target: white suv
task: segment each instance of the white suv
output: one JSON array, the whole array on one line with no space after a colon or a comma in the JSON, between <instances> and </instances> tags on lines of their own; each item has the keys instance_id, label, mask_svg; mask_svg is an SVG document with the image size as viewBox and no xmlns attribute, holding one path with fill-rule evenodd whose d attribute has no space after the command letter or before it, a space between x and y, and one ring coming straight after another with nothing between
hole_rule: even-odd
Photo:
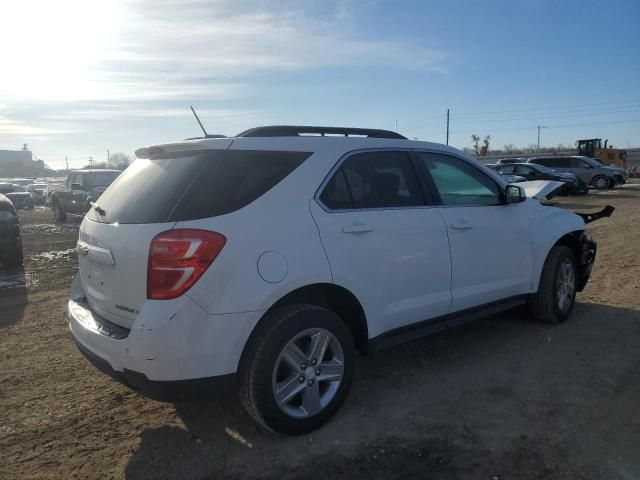
<instances>
[{"instance_id":1,"label":"white suv","mask_svg":"<svg viewBox=\"0 0 640 480\"><path fill-rule=\"evenodd\" d=\"M100 369L154 399L173 400L223 393L238 388L243 405L255 419L274 431L296 434L308 432L326 422L344 402L354 373L354 352L365 352L526 303L535 319L556 324L569 318L577 292L586 285L595 256L596 245L584 234L585 220L571 211L544 205L524 193L547 182L508 185L501 176L455 149L443 145L409 140L391 131L311 127L260 127L231 138L207 138L143 148L136 152L138 159L106 190L81 223L78 245L80 269L72 285L69 302L70 329L80 350Z\"/></svg>"}]
</instances>

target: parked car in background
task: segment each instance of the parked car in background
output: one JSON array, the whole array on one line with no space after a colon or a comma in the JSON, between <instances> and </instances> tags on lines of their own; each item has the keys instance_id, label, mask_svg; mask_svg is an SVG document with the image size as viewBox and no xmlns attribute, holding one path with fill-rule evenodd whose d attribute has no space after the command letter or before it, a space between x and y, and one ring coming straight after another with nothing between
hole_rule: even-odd
<instances>
[{"instance_id":1,"label":"parked car in background","mask_svg":"<svg viewBox=\"0 0 640 480\"><path fill-rule=\"evenodd\" d=\"M495 165L504 165L516 163L521 163L523 160L520 158L501 158L503 159L498 159Z\"/></svg>"},{"instance_id":2,"label":"parked car in background","mask_svg":"<svg viewBox=\"0 0 640 480\"><path fill-rule=\"evenodd\" d=\"M32 209L34 205L32 197L30 193L26 191L26 189L20 185L7 183L0 183L0 193L6 196L12 203L16 209Z\"/></svg>"},{"instance_id":3,"label":"parked car in background","mask_svg":"<svg viewBox=\"0 0 640 480\"><path fill-rule=\"evenodd\" d=\"M51 196L50 203L54 212L54 217L56 221L64 221L68 214L83 216L91 207L91 203L96 201L106 189L118 176L121 172L119 170L97 169L83 170L71 171L63 189L53 192ZM151 198L143 200L147 202L151 200Z\"/></svg>"},{"instance_id":4,"label":"parked car in background","mask_svg":"<svg viewBox=\"0 0 640 480\"><path fill-rule=\"evenodd\" d=\"M47 203L46 202L45 190L48 185L45 183L34 183L27 186L26 190L31 194L34 204L42 205Z\"/></svg>"},{"instance_id":5,"label":"parked car in background","mask_svg":"<svg viewBox=\"0 0 640 480\"><path fill-rule=\"evenodd\" d=\"M531 163L517 163L519 164L497 165L495 168L498 173L505 175L517 175L525 178L526 181L547 180L564 182L567 185L562 189L560 193L565 194L581 194L588 193L588 186L578 177L574 174L570 173L558 172L542 165Z\"/></svg>"},{"instance_id":6,"label":"parked car in background","mask_svg":"<svg viewBox=\"0 0 640 480\"><path fill-rule=\"evenodd\" d=\"M49 181L46 186L44 191L45 201L45 205L50 205L51 197L53 192L57 191L64 190L65 186L65 180L59 181Z\"/></svg>"},{"instance_id":7,"label":"parked car in background","mask_svg":"<svg viewBox=\"0 0 640 480\"><path fill-rule=\"evenodd\" d=\"M527 306L535 320L556 324L569 319L577 293L587 284L597 247L585 232L585 220L571 211L542 204L537 198L558 182L545 182L525 188L513 184L460 151L444 145L409 140L391 131L329 127L274 126L251 129L233 138L200 139L139 149L138 159L108 188L82 220L78 239L79 272L73 280L68 305L70 330L80 351L99 369L148 396L165 400L190 398L239 389L241 404L257 422L280 433L301 434L319 427L335 414L347 396L355 369L355 354L394 344L516 306Z\"/></svg>"},{"instance_id":8,"label":"parked car in background","mask_svg":"<svg viewBox=\"0 0 640 480\"><path fill-rule=\"evenodd\" d=\"M11 183L15 185L19 185L23 187L25 187L29 185L30 184L34 183L34 179L20 178L15 178L13 179L9 179L7 183Z\"/></svg>"},{"instance_id":9,"label":"parked car in background","mask_svg":"<svg viewBox=\"0 0 640 480\"><path fill-rule=\"evenodd\" d=\"M14 206L10 200L4 195L0 193L0 264L6 268L14 268L22 265L23 261L22 245L19 224L19 220Z\"/></svg>"},{"instance_id":10,"label":"parked car in background","mask_svg":"<svg viewBox=\"0 0 640 480\"><path fill-rule=\"evenodd\" d=\"M606 166L599 162L591 158L583 156L561 156L559 157L534 157L526 159L526 163L532 163L545 166L559 172L570 173L574 174L578 177L587 185L599 189L611 188L625 183L628 177L626 170L616 167Z\"/></svg>"}]
</instances>

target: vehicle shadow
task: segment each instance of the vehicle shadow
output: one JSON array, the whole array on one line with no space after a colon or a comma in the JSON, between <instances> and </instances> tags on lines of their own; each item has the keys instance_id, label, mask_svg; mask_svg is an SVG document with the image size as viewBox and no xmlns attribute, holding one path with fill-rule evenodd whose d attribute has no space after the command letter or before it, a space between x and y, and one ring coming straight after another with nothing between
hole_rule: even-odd
<instances>
[{"instance_id":1,"label":"vehicle shadow","mask_svg":"<svg viewBox=\"0 0 640 480\"><path fill-rule=\"evenodd\" d=\"M603 478L601 469L640 473L640 461L636 458L633 439L640 425L624 419L635 414L635 400L640 394L637 372L640 365L640 311L597 304L578 303L571 321L555 326L538 324L530 320L523 309L517 309L379 352L358 360L354 385L346 403L334 419L315 433L299 437L285 437L266 431L251 420L235 398L217 402L177 403L176 412L183 425L146 429L124 472L127 479L168 478L409 478L434 469L434 478L492 478L498 465L511 464L514 474L532 462L530 479L551 461L563 461L562 468L579 470L593 464L599 467L584 478ZM574 449L571 458L557 449L546 453L549 443L558 442L564 450ZM534 449L525 459L518 452ZM617 461L608 461L615 450ZM388 461L382 463L380 455L387 455ZM573 398L578 399L580 408L576 409ZM606 413L601 410L604 403L609 407ZM605 419L594 423L594 417ZM588 437L591 443L579 440Z\"/></svg>"},{"instance_id":2,"label":"vehicle shadow","mask_svg":"<svg viewBox=\"0 0 640 480\"><path fill-rule=\"evenodd\" d=\"M13 325L22 319L23 313L28 301L25 272L23 268L9 269L4 269L0 268L0 329Z\"/></svg>"}]
</instances>

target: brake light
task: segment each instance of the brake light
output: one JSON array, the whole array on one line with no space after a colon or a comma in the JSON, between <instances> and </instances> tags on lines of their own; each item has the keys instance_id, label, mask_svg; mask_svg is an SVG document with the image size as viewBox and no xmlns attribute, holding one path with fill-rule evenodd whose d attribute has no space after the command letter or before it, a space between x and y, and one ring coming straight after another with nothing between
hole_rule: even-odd
<instances>
[{"instance_id":1,"label":"brake light","mask_svg":"<svg viewBox=\"0 0 640 480\"><path fill-rule=\"evenodd\" d=\"M147 298L159 300L175 298L185 293L198 280L220 253L226 242L226 238L221 234L205 230L187 229L177 229L163 232L159 234L152 240L149 253L147 277Z\"/></svg>"}]
</instances>

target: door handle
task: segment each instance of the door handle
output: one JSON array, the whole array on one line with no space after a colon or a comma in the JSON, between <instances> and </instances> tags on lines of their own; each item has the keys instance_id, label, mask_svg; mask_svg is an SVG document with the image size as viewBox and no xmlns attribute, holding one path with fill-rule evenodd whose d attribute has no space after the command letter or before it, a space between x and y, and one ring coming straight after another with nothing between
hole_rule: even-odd
<instances>
[{"instance_id":1,"label":"door handle","mask_svg":"<svg viewBox=\"0 0 640 480\"><path fill-rule=\"evenodd\" d=\"M472 229L472 225L466 222L462 221L454 223L450 224L451 229L458 230L467 230Z\"/></svg>"},{"instance_id":2,"label":"door handle","mask_svg":"<svg viewBox=\"0 0 640 480\"><path fill-rule=\"evenodd\" d=\"M373 231L373 228L369 226L362 224L351 224L353 225L343 226L342 228L342 232L345 233L365 233Z\"/></svg>"}]
</instances>

